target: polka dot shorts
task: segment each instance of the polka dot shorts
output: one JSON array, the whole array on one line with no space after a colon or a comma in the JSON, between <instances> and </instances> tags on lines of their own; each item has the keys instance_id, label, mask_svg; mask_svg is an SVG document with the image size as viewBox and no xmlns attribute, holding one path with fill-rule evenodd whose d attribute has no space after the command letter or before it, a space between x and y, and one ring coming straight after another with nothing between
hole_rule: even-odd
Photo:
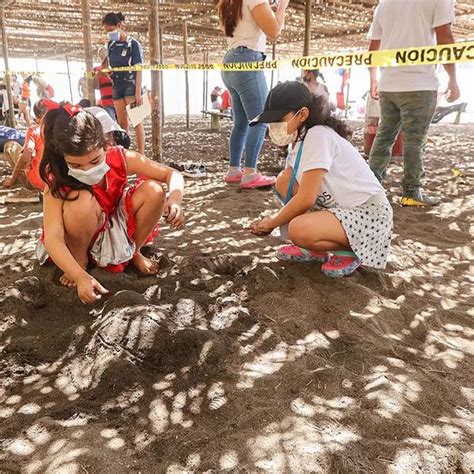
<instances>
[{"instance_id":1,"label":"polka dot shorts","mask_svg":"<svg viewBox=\"0 0 474 474\"><path fill-rule=\"evenodd\" d=\"M383 269L386 267L393 230L393 212L390 204L367 203L351 209L334 207L326 210L333 213L341 223L347 235L352 250L357 256L363 265L377 269Z\"/></svg>"}]
</instances>

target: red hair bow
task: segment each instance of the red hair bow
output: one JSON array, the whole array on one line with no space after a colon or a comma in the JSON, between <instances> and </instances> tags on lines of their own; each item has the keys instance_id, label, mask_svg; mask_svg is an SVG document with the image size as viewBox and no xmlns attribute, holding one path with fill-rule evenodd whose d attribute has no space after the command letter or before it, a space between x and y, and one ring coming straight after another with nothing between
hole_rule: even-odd
<instances>
[{"instance_id":1,"label":"red hair bow","mask_svg":"<svg viewBox=\"0 0 474 474\"><path fill-rule=\"evenodd\" d=\"M69 104L71 103L67 103L63 105L62 104L62 108L72 117L82 111L82 109L80 106Z\"/></svg>"},{"instance_id":2,"label":"red hair bow","mask_svg":"<svg viewBox=\"0 0 474 474\"><path fill-rule=\"evenodd\" d=\"M48 111L51 110L57 109L61 106L57 102L50 99L42 99L40 102L41 106L45 107Z\"/></svg>"}]
</instances>

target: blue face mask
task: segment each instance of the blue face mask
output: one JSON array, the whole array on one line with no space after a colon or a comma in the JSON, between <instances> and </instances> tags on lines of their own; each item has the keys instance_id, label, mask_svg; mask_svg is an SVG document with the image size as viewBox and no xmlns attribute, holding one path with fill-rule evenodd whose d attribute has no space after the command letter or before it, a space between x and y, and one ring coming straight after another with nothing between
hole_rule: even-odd
<instances>
[{"instance_id":1,"label":"blue face mask","mask_svg":"<svg viewBox=\"0 0 474 474\"><path fill-rule=\"evenodd\" d=\"M119 41L120 39L120 31L116 30L108 33L108 37L110 41Z\"/></svg>"}]
</instances>

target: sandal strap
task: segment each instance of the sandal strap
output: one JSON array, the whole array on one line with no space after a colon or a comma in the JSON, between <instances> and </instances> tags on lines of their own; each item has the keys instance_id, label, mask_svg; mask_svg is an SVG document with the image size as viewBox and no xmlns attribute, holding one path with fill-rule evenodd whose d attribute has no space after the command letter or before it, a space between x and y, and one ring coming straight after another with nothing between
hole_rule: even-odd
<instances>
[{"instance_id":1,"label":"sandal strap","mask_svg":"<svg viewBox=\"0 0 474 474\"><path fill-rule=\"evenodd\" d=\"M342 256L349 257L358 258L357 256L354 252L350 251L334 251L330 253L335 256Z\"/></svg>"}]
</instances>

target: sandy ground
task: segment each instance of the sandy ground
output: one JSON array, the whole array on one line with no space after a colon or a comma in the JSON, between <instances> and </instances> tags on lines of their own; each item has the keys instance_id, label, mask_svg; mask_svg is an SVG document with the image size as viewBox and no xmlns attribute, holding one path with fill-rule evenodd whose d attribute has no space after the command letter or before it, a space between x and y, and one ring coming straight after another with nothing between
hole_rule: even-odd
<instances>
[{"instance_id":1,"label":"sandy ground","mask_svg":"<svg viewBox=\"0 0 474 474\"><path fill-rule=\"evenodd\" d=\"M0 206L1 327L0 471L33 473L200 472L206 471L285 472L361 472L446 473L469 472L474 466L472 403L474 399L472 357L474 352L471 302L473 253L471 245L473 190L474 125L432 126L426 160L427 189L443 197L443 204L430 211L397 207L401 166L395 159L388 184L390 198L394 203L396 232L387 273L362 270L349 279L335 280L322 277L318 264L282 264L273 257L278 238L256 239L242 229L264 210L277 208L271 191L242 191L223 184L228 128L219 133L209 133L207 121L195 118L192 132L186 132L181 118L168 123L164 139L166 159L207 162L209 177L187 182L185 231L164 231L149 252L161 255L162 272L156 277L140 277L132 270L117 276L94 270L94 274L112 293L94 308L81 305L74 291L60 287L55 268L37 268L33 254L41 223L41 204ZM277 173L281 165L274 149L267 144L261 170ZM361 123L355 137L361 144Z\"/></svg>"}]
</instances>

